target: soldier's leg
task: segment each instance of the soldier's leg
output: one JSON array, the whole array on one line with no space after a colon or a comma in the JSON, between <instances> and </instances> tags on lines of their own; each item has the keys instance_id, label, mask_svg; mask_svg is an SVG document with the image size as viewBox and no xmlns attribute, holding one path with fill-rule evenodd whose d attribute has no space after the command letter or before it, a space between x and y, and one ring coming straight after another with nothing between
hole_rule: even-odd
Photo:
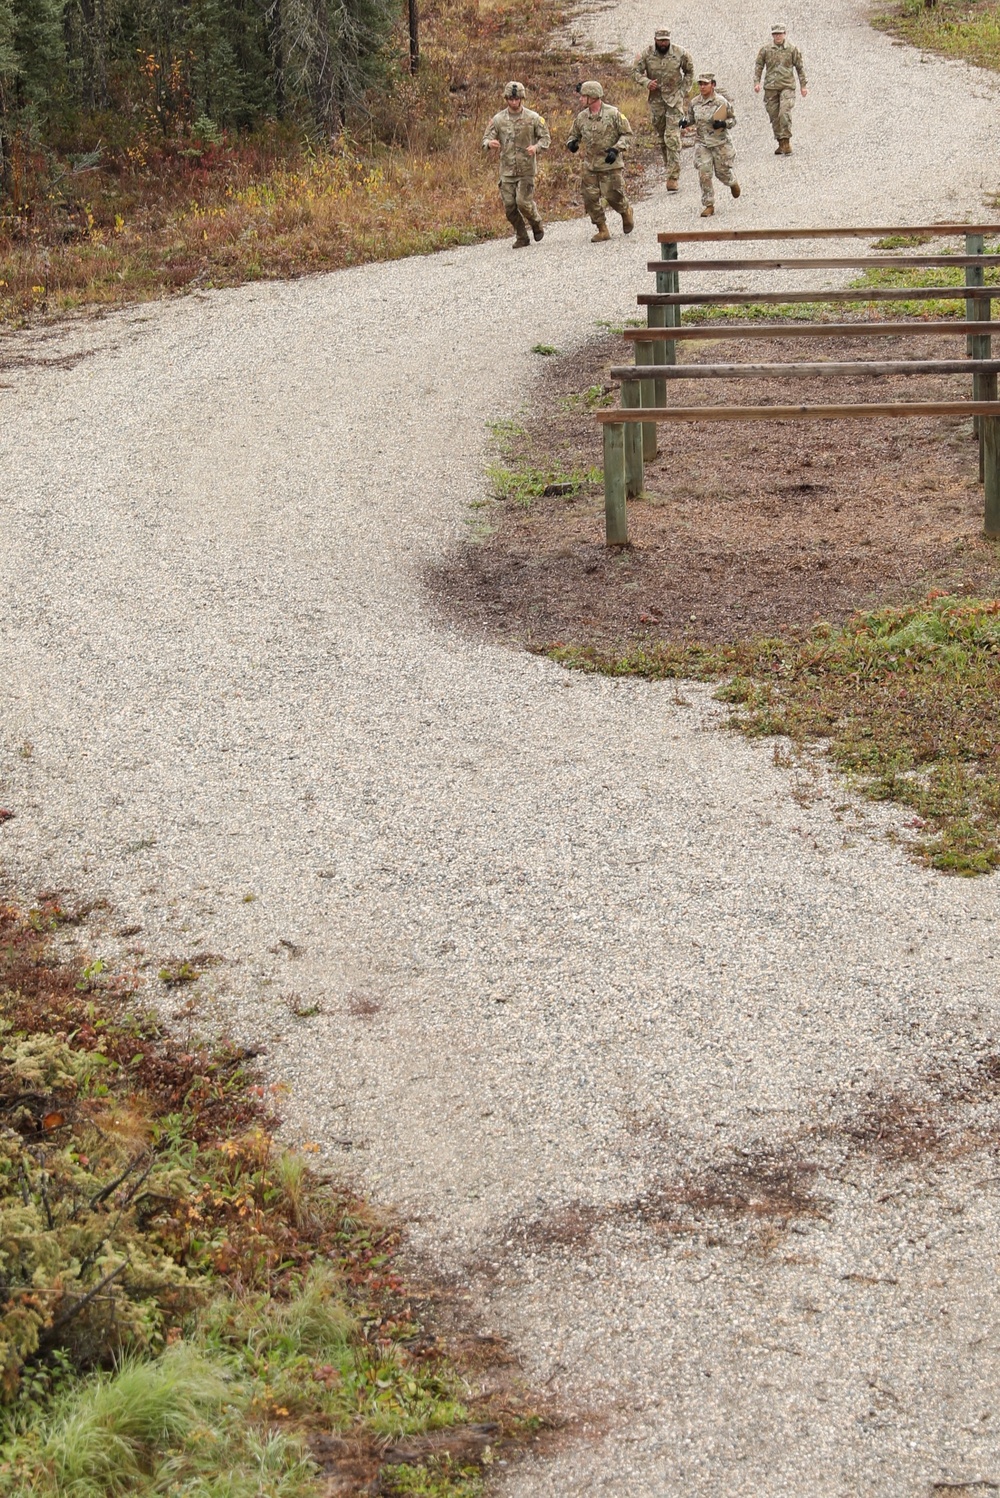
<instances>
[{"instance_id":1,"label":"soldier's leg","mask_svg":"<svg viewBox=\"0 0 1000 1498\"><path fill-rule=\"evenodd\" d=\"M676 190L680 173L681 151L681 133L679 116L671 112L666 118L662 144L664 163L666 171L668 190Z\"/></svg>"},{"instance_id":2,"label":"soldier's leg","mask_svg":"<svg viewBox=\"0 0 1000 1498\"><path fill-rule=\"evenodd\" d=\"M588 167L584 167L581 172L581 186L584 208L594 225L599 228L605 225L605 215L601 197L601 184L599 174Z\"/></svg>"},{"instance_id":3,"label":"soldier's leg","mask_svg":"<svg viewBox=\"0 0 1000 1498\"><path fill-rule=\"evenodd\" d=\"M790 141L792 130L792 112L795 101L795 92L793 87L781 91L778 97L779 103L776 134L779 140L785 142Z\"/></svg>"},{"instance_id":4,"label":"soldier's leg","mask_svg":"<svg viewBox=\"0 0 1000 1498\"><path fill-rule=\"evenodd\" d=\"M664 138L664 132L669 123L666 107L658 95L652 94L649 101L652 130L658 142L665 167L668 167L667 155Z\"/></svg>"},{"instance_id":5,"label":"soldier's leg","mask_svg":"<svg viewBox=\"0 0 1000 1498\"><path fill-rule=\"evenodd\" d=\"M779 126L779 120L781 97L781 91L773 90L765 90L764 97L765 106L775 139L780 141Z\"/></svg>"},{"instance_id":6,"label":"soldier's leg","mask_svg":"<svg viewBox=\"0 0 1000 1498\"><path fill-rule=\"evenodd\" d=\"M713 150L715 175L722 184L729 187L734 198L740 196L741 189L735 175L735 149L731 141L727 140Z\"/></svg>"},{"instance_id":7,"label":"soldier's leg","mask_svg":"<svg viewBox=\"0 0 1000 1498\"><path fill-rule=\"evenodd\" d=\"M630 233L634 225L634 218L631 205L624 191L624 169L615 168L600 174L603 178L603 192L608 205L622 215L623 229L626 234Z\"/></svg>"},{"instance_id":8,"label":"soldier's leg","mask_svg":"<svg viewBox=\"0 0 1000 1498\"><path fill-rule=\"evenodd\" d=\"M698 173L703 207L711 209L714 205L714 188L713 184L714 168L713 154L704 143L700 142L695 146L694 164Z\"/></svg>"},{"instance_id":9,"label":"soldier's leg","mask_svg":"<svg viewBox=\"0 0 1000 1498\"><path fill-rule=\"evenodd\" d=\"M527 228L517 204L518 182L514 180L501 180L499 184L502 199L507 219L515 230L517 244L528 244Z\"/></svg>"},{"instance_id":10,"label":"soldier's leg","mask_svg":"<svg viewBox=\"0 0 1000 1498\"><path fill-rule=\"evenodd\" d=\"M522 218L531 228L533 236L537 241L543 237L544 229L534 201L534 193L535 177L531 175L518 179L516 204Z\"/></svg>"}]
</instances>

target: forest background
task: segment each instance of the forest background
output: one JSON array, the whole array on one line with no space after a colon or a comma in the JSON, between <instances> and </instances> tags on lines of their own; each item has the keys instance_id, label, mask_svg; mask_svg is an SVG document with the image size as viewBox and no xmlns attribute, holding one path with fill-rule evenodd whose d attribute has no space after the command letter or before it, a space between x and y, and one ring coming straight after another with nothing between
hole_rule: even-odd
<instances>
[{"instance_id":1,"label":"forest background","mask_svg":"<svg viewBox=\"0 0 1000 1498\"><path fill-rule=\"evenodd\" d=\"M558 149L580 104L574 86L597 67L635 123L646 118L645 102L620 61L588 54L556 0L428 0L419 17L420 59L413 59L407 0L0 0L0 322L9 326L87 305L111 305L185 288L209 288L422 252L508 233L481 138L507 78L521 78L552 128L554 145L543 168L543 209L552 216L575 210L577 193L571 159Z\"/></svg>"}]
</instances>

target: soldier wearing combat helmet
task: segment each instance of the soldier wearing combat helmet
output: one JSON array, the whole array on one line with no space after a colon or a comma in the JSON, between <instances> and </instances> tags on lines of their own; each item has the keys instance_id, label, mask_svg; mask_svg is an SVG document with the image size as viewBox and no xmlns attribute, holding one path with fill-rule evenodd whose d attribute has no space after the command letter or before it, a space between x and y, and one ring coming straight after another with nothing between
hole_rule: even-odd
<instances>
[{"instance_id":1,"label":"soldier wearing combat helmet","mask_svg":"<svg viewBox=\"0 0 1000 1498\"><path fill-rule=\"evenodd\" d=\"M534 186L538 152L549 148L550 136L544 117L524 106L525 90L521 82L511 81L504 88L505 107L492 118L483 138L483 149L499 153L500 176L499 188L507 219L515 230L514 248L528 247L528 226L537 242L543 238L544 229L534 201Z\"/></svg>"},{"instance_id":2,"label":"soldier wearing combat helmet","mask_svg":"<svg viewBox=\"0 0 1000 1498\"><path fill-rule=\"evenodd\" d=\"M688 110L687 123L696 126L695 166L699 175L703 207L701 217L714 215L714 177L729 187L733 197L738 198L742 190L734 175L735 151L728 133L736 121L732 102L717 90L714 73L702 73L698 79L698 95L692 100Z\"/></svg>"},{"instance_id":3,"label":"soldier wearing combat helmet","mask_svg":"<svg viewBox=\"0 0 1000 1498\"><path fill-rule=\"evenodd\" d=\"M777 144L775 155L791 155L791 120L795 97L795 83L797 75L802 97L807 97L807 84L802 57L798 48L787 45L784 22L776 22L772 27L771 46L762 46L756 59L754 84L755 92L760 93L763 77L764 101Z\"/></svg>"},{"instance_id":4,"label":"soldier wearing combat helmet","mask_svg":"<svg viewBox=\"0 0 1000 1498\"><path fill-rule=\"evenodd\" d=\"M690 54L671 43L669 29L661 28L654 32L654 45L636 56L633 76L638 85L647 87L653 129L659 140L667 178L667 190L672 193L678 189L681 151L680 122L686 110L693 79L693 62Z\"/></svg>"},{"instance_id":5,"label":"soldier wearing combat helmet","mask_svg":"<svg viewBox=\"0 0 1000 1498\"><path fill-rule=\"evenodd\" d=\"M597 81L583 82L579 91L587 106L576 116L567 148L572 154L582 150L581 184L584 206L597 231L592 237L592 242L606 241L611 238L606 221L604 203L621 214L623 233L630 234L634 226L633 211L624 190L623 155L632 142L633 132L628 120L618 109L603 102L603 88Z\"/></svg>"}]
</instances>

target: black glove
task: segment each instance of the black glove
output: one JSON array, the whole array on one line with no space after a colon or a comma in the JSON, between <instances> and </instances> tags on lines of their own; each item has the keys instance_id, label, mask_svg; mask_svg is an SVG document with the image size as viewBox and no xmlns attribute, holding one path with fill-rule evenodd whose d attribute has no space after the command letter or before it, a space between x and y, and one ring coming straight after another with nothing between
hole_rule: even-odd
<instances>
[{"instance_id":1,"label":"black glove","mask_svg":"<svg viewBox=\"0 0 1000 1498\"><path fill-rule=\"evenodd\" d=\"M712 128L715 130L726 130L728 127L728 121L720 121L712 119Z\"/></svg>"},{"instance_id":2,"label":"black glove","mask_svg":"<svg viewBox=\"0 0 1000 1498\"><path fill-rule=\"evenodd\" d=\"M578 152L580 144L579 139L572 139L567 144L566 148L569 152L574 153Z\"/></svg>"},{"instance_id":3,"label":"black glove","mask_svg":"<svg viewBox=\"0 0 1000 1498\"><path fill-rule=\"evenodd\" d=\"M618 157L619 152L616 148L611 148L606 154L605 159L605 163L612 166Z\"/></svg>"}]
</instances>

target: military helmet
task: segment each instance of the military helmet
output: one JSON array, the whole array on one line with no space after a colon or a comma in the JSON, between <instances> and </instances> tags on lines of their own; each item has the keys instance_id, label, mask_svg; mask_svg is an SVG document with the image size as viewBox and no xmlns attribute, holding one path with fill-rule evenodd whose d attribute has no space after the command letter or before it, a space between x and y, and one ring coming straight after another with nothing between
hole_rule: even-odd
<instances>
[{"instance_id":1,"label":"military helmet","mask_svg":"<svg viewBox=\"0 0 1000 1498\"><path fill-rule=\"evenodd\" d=\"M654 33L654 41L669 41L671 34L669 28L659 28Z\"/></svg>"},{"instance_id":2,"label":"military helmet","mask_svg":"<svg viewBox=\"0 0 1000 1498\"><path fill-rule=\"evenodd\" d=\"M780 34L785 34L787 30L785 23L774 23L771 27L771 35Z\"/></svg>"},{"instance_id":3,"label":"military helmet","mask_svg":"<svg viewBox=\"0 0 1000 1498\"><path fill-rule=\"evenodd\" d=\"M586 81L580 85L579 93L583 96L600 99L604 98L604 91L602 86L599 82L593 81Z\"/></svg>"},{"instance_id":4,"label":"military helmet","mask_svg":"<svg viewBox=\"0 0 1000 1498\"><path fill-rule=\"evenodd\" d=\"M698 76L697 81L698 84L716 84L716 79L715 75L709 72L705 72Z\"/></svg>"},{"instance_id":5,"label":"military helmet","mask_svg":"<svg viewBox=\"0 0 1000 1498\"><path fill-rule=\"evenodd\" d=\"M504 99L524 99L526 96L526 91L524 85L517 81L511 81L505 84L503 92Z\"/></svg>"}]
</instances>

